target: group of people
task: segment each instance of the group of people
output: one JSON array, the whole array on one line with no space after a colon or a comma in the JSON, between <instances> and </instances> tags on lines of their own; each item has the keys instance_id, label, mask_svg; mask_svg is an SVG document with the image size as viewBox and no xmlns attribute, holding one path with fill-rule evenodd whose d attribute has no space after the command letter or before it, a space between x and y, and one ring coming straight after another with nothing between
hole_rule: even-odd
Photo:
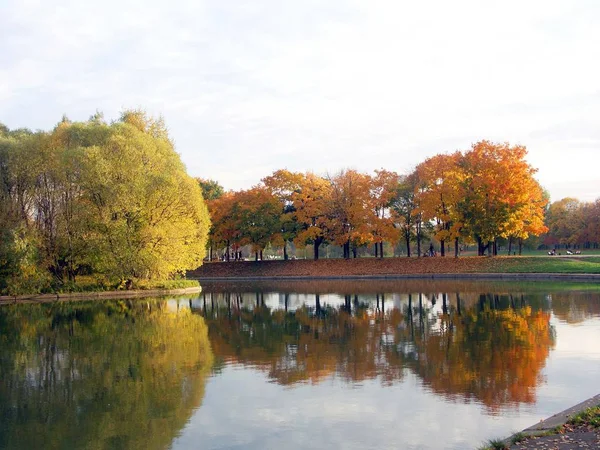
<instances>
[{"instance_id":1,"label":"group of people","mask_svg":"<svg viewBox=\"0 0 600 450\"><path fill-rule=\"evenodd\" d=\"M578 250L574 252L570 250L567 249L566 252L567 255L571 255L575 254L576 255L580 255L582 251ZM557 254L555 249L550 250L552 251L548 251L548 255L553 256ZM557 255L561 255L560 251Z\"/></svg>"}]
</instances>

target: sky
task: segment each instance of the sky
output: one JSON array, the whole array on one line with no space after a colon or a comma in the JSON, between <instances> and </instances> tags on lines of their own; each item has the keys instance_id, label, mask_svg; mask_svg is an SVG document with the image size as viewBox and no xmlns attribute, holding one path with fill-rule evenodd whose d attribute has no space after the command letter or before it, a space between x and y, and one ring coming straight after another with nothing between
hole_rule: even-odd
<instances>
[{"instance_id":1,"label":"sky","mask_svg":"<svg viewBox=\"0 0 600 450\"><path fill-rule=\"evenodd\" d=\"M97 110L114 120L124 108L142 108L152 115L162 115L190 175L215 179L227 189L246 189L280 168L326 174L349 168L367 172L382 168L406 174L429 156L466 149L481 139L527 146L529 163L538 170L537 177L554 201L569 196L588 202L600 197L600 3L595 0L464 1L336 0L206 0L161 2L146 0L64 1L0 0L0 121L11 128L51 129L65 113L71 120L86 120Z\"/></svg>"}]
</instances>

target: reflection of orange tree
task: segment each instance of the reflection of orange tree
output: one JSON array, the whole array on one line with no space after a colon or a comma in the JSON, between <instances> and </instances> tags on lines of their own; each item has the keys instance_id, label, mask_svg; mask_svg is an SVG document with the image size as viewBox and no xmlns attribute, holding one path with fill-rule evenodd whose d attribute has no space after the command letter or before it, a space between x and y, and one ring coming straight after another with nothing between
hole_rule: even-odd
<instances>
[{"instance_id":1,"label":"reflection of orange tree","mask_svg":"<svg viewBox=\"0 0 600 450\"><path fill-rule=\"evenodd\" d=\"M410 356L408 364L434 392L443 394L453 398L478 399L494 414L501 405L512 403L532 403L535 399L535 389L541 380L541 372L553 342L553 333L549 322L550 314L542 311L533 312L530 307L500 310L486 308L478 313L473 309L463 316L442 314L437 330L415 335L414 350Z\"/></svg>"},{"instance_id":2,"label":"reflection of orange tree","mask_svg":"<svg viewBox=\"0 0 600 450\"><path fill-rule=\"evenodd\" d=\"M223 313L208 319L212 347L216 357L231 362L246 364L269 372L269 376L280 384L289 385L299 382L317 383L330 376L337 375L350 382L358 382L380 376L384 382L389 383L402 377L402 357L393 344L393 339L386 339L386 336L393 336L393 331L403 317L397 309L383 315L374 316L364 309L359 308L354 310L326 308L317 312L305 307L289 314L282 311L271 312L268 308L260 307L252 311L244 309L233 310L231 314Z\"/></svg>"}]
</instances>

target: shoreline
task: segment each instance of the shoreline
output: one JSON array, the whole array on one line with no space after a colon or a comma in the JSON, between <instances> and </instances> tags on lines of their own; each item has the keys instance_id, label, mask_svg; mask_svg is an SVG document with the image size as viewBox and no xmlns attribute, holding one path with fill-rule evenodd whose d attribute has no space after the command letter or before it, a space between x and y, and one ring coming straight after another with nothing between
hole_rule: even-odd
<instances>
[{"instance_id":1,"label":"shoreline","mask_svg":"<svg viewBox=\"0 0 600 450\"><path fill-rule=\"evenodd\" d=\"M550 448L546 441L556 444L553 440L560 436L563 443L565 437L576 437L577 431L560 431L560 427L562 427L568 423L570 419L588 409L596 407L600 404L600 393L577 404L555 414L533 425L526 428L519 432L512 434L508 437L495 442L504 446L505 449L521 448L526 449ZM576 449L591 448L589 445L582 445L574 444L568 448ZM483 447L490 450L498 447L494 445L490 446Z\"/></svg>"},{"instance_id":2,"label":"shoreline","mask_svg":"<svg viewBox=\"0 0 600 450\"><path fill-rule=\"evenodd\" d=\"M600 405L600 393L583 401L533 425L520 432L528 436L537 436L545 434L552 431L557 427L564 425L571 417L583 411L588 408Z\"/></svg>"},{"instance_id":3,"label":"shoreline","mask_svg":"<svg viewBox=\"0 0 600 450\"><path fill-rule=\"evenodd\" d=\"M127 290L109 291L96 291L67 293L47 294L29 294L14 296L0 296L0 305L20 303L50 303L60 301L106 299L131 298L153 296L176 295L195 294L201 292L201 286L195 287L172 289Z\"/></svg>"},{"instance_id":4,"label":"shoreline","mask_svg":"<svg viewBox=\"0 0 600 450\"><path fill-rule=\"evenodd\" d=\"M413 274L376 274L354 275L325 275L321 276L309 275L233 276L212 276L190 275L188 279L211 282L216 281L288 281L298 280L303 281L326 280L376 280L433 279L478 280L507 280L574 281L596 281L600 282L600 274L558 273L419 273Z\"/></svg>"}]
</instances>

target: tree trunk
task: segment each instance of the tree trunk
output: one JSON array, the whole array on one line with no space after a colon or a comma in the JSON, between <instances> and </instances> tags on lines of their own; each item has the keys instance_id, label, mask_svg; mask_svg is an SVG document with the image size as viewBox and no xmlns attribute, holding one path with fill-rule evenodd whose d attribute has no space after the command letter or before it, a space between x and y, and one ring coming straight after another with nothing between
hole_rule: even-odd
<instances>
[{"instance_id":1,"label":"tree trunk","mask_svg":"<svg viewBox=\"0 0 600 450\"><path fill-rule=\"evenodd\" d=\"M497 239L494 239L493 244L493 256L497 256Z\"/></svg>"},{"instance_id":2,"label":"tree trunk","mask_svg":"<svg viewBox=\"0 0 600 450\"><path fill-rule=\"evenodd\" d=\"M228 239L226 247L226 261L230 262L230 243Z\"/></svg>"},{"instance_id":3,"label":"tree trunk","mask_svg":"<svg viewBox=\"0 0 600 450\"><path fill-rule=\"evenodd\" d=\"M349 259L350 257L350 244L349 240L345 242L343 246L343 251L344 259Z\"/></svg>"},{"instance_id":4,"label":"tree trunk","mask_svg":"<svg viewBox=\"0 0 600 450\"><path fill-rule=\"evenodd\" d=\"M255 253L255 261L258 261L259 260L259 256L257 250Z\"/></svg>"},{"instance_id":5,"label":"tree trunk","mask_svg":"<svg viewBox=\"0 0 600 450\"><path fill-rule=\"evenodd\" d=\"M375 258L378 258L379 255L378 254L379 246L378 248L378 243L375 243Z\"/></svg>"},{"instance_id":6,"label":"tree trunk","mask_svg":"<svg viewBox=\"0 0 600 450\"><path fill-rule=\"evenodd\" d=\"M384 245L383 241L379 243L380 249L380 258L384 259Z\"/></svg>"},{"instance_id":7,"label":"tree trunk","mask_svg":"<svg viewBox=\"0 0 600 450\"><path fill-rule=\"evenodd\" d=\"M518 249L519 255L520 257L522 253L522 238L519 238L518 242L518 246L519 250Z\"/></svg>"},{"instance_id":8,"label":"tree trunk","mask_svg":"<svg viewBox=\"0 0 600 450\"><path fill-rule=\"evenodd\" d=\"M440 255L443 257L445 257L445 241L443 238L440 242L441 246L440 248L441 250Z\"/></svg>"},{"instance_id":9,"label":"tree trunk","mask_svg":"<svg viewBox=\"0 0 600 450\"><path fill-rule=\"evenodd\" d=\"M321 244L323 240L323 238L321 237L317 237L314 241L313 247L314 249L314 260L318 260L319 258L319 247Z\"/></svg>"},{"instance_id":10,"label":"tree trunk","mask_svg":"<svg viewBox=\"0 0 600 450\"><path fill-rule=\"evenodd\" d=\"M458 258L459 256L459 237L455 238L454 247L455 258Z\"/></svg>"},{"instance_id":11,"label":"tree trunk","mask_svg":"<svg viewBox=\"0 0 600 450\"><path fill-rule=\"evenodd\" d=\"M356 259L357 257L357 247L355 246L352 247L353 258Z\"/></svg>"},{"instance_id":12,"label":"tree trunk","mask_svg":"<svg viewBox=\"0 0 600 450\"><path fill-rule=\"evenodd\" d=\"M407 250L407 257L410 258L411 256L410 239L410 235L406 235L405 233L405 238Z\"/></svg>"},{"instance_id":13,"label":"tree trunk","mask_svg":"<svg viewBox=\"0 0 600 450\"><path fill-rule=\"evenodd\" d=\"M287 245L287 241L284 240L283 251L284 260L286 261L288 260Z\"/></svg>"},{"instance_id":14,"label":"tree trunk","mask_svg":"<svg viewBox=\"0 0 600 450\"><path fill-rule=\"evenodd\" d=\"M477 240L478 252L478 256L483 256L484 254L484 250L483 243L481 237L477 236L476 238Z\"/></svg>"},{"instance_id":15,"label":"tree trunk","mask_svg":"<svg viewBox=\"0 0 600 450\"><path fill-rule=\"evenodd\" d=\"M260 253L260 259L262 262L263 258L263 251L261 248Z\"/></svg>"},{"instance_id":16,"label":"tree trunk","mask_svg":"<svg viewBox=\"0 0 600 450\"><path fill-rule=\"evenodd\" d=\"M512 236L509 236L508 243L508 255L510 256L512 252Z\"/></svg>"}]
</instances>

